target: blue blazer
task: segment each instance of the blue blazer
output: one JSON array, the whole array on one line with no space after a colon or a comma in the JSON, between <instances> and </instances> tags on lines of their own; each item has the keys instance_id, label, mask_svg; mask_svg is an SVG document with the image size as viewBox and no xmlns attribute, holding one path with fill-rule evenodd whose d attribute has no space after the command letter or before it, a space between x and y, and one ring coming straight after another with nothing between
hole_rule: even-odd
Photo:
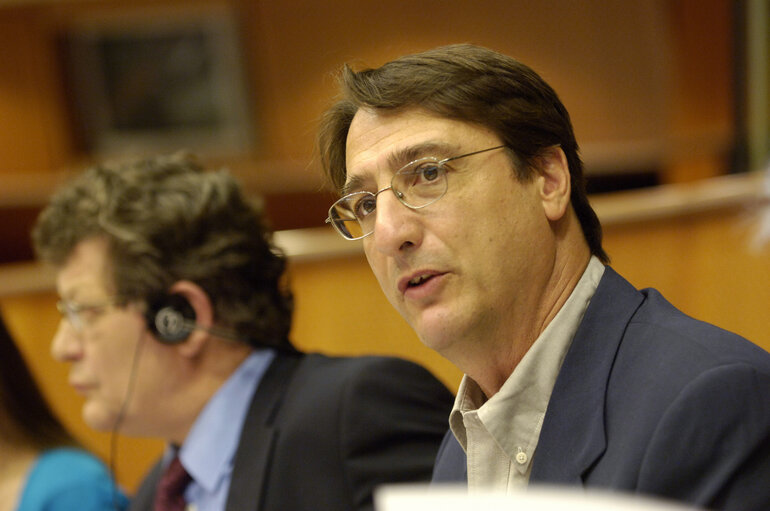
<instances>
[{"instance_id":1,"label":"blue blazer","mask_svg":"<svg viewBox=\"0 0 770 511\"><path fill-rule=\"evenodd\" d=\"M684 315L653 289L638 291L608 266L563 362L552 394L533 461L530 483L593 487L660 496L714 509L750 511L770 509L770 354L739 336ZM442 442L434 471L433 482L467 481L465 452L449 432Z\"/></svg>"},{"instance_id":2,"label":"blue blazer","mask_svg":"<svg viewBox=\"0 0 770 511\"><path fill-rule=\"evenodd\" d=\"M258 385L248 411L235 456L226 511L372 511L373 491L379 484L430 480L437 449L447 428L447 419L453 400L450 391L425 369L414 363L391 357L329 357L317 354L289 354L279 353ZM159 462L144 480L131 504L130 511L151 511L161 469Z\"/></svg>"}]
</instances>

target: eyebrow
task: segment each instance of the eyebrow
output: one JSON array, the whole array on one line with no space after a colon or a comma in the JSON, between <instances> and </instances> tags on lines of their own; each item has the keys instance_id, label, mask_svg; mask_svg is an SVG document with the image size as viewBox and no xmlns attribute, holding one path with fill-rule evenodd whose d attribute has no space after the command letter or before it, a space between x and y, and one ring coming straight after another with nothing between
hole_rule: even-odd
<instances>
[{"instance_id":1,"label":"eyebrow","mask_svg":"<svg viewBox=\"0 0 770 511\"><path fill-rule=\"evenodd\" d=\"M342 188L341 193L343 197L349 194L361 191L364 187L365 178L360 176L354 176L348 179Z\"/></svg>"},{"instance_id":2,"label":"eyebrow","mask_svg":"<svg viewBox=\"0 0 770 511\"><path fill-rule=\"evenodd\" d=\"M457 148L445 142L427 141L419 144L403 148L389 155L387 161L390 168L394 169L394 172L413 161L422 158L430 156L436 157L448 155Z\"/></svg>"},{"instance_id":3,"label":"eyebrow","mask_svg":"<svg viewBox=\"0 0 770 511\"><path fill-rule=\"evenodd\" d=\"M422 143L400 149L387 156L387 166L395 172L409 163L418 159L430 156L441 157L457 150L455 146L445 142L431 141L427 141ZM342 196L362 190L367 179L361 176L352 176L344 185L342 191Z\"/></svg>"}]
</instances>

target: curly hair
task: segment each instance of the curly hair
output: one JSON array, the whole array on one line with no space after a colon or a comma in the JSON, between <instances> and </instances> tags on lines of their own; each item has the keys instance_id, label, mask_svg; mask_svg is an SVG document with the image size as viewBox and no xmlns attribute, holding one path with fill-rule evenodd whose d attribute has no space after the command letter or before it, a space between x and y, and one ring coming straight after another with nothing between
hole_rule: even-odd
<instances>
[{"instance_id":1,"label":"curly hair","mask_svg":"<svg viewBox=\"0 0 770 511\"><path fill-rule=\"evenodd\" d=\"M32 236L36 252L40 259L55 266L64 265L78 242L91 238L103 238L108 241L109 259L108 272L119 296L130 301L144 301L165 292L178 280L190 280L204 289L212 302L218 326L230 329L240 338L255 346L290 347L288 338L294 301L283 276L286 266L286 258L272 242L272 235L266 226L259 207L246 198L238 182L227 171L206 172L191 156L178 154L90 168L56 192L37 220Z\"/></svg>"}]
</instances>

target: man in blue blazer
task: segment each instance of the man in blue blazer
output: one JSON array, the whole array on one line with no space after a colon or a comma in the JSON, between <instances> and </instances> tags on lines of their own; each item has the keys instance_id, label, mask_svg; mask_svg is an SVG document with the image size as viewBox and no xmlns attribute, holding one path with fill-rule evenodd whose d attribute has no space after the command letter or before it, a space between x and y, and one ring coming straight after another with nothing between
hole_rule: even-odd
<instances>
[{"instance_id":1,"label":"man in blue blazer","mask_svg":"<svg viewBox=\"0 0 770 511\"><path fill-rule=\"evenodd\" d=\"M41 214L33 234L39 256L54 266L62 320L50 348L55 358L70 364L69 382L84 398L82 416L95 429L163 439L169 444L165 454L143 482L129 509L136 511L182 509L186 505L199 511L370 511L373 507L373 490L383 483L429 481L453 395L423 367L394 357L331 357L297 352L289 340L294 302L284 274L287 263L265 225L261 213L227 171L207 172L190 157L175 155L93 167L60 189Z\"/></svg>"},{"instance_id":2,"label":"man in blue blazer","mask_svg":"<svg viewBox=\"0 0 770 511\"><path fill-rule=\"evenodd\" d=\"M554 90L530 68L507 56L473 45L451 45L396 59L378 68L355 71L346 66L341 73L342 97L324 116L319 136L322 160L329 179L342 196L330 208L327 220L346 240L362 239L366 256L386 296L426 343L465 372L434 470L434 482L463 481L472 489L514 490L530 484L578 485L660 496L715 509L758 510L770 507L770 354L738 336L685 316L653 290L637 291L607 265L599 221L586 196L582 166L569 116Z\"/></svg>"}]
</instances>

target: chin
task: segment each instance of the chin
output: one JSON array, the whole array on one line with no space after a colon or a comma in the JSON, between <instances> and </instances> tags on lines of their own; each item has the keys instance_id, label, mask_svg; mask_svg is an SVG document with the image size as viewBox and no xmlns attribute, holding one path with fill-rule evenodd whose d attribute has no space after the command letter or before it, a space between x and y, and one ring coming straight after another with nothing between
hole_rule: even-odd
<instances>
[{"instance_id":1,"label":"chin","mask_svg":"<svg viewBox=\"0 0 770 511\"><path fill-rule=\"evenodd\" d=\"M117 420L117 414L111 412L104 409L104 407L96 403L86 403L82 410L82 417L85 423L91 428L97 431L107 432L113 429Z\"/></svg>"},{"instance_id":2,"label":"chin","mask_svg":"<svg viewBox=\"0 0 770 511\"><path fill-rule=\"evenodd\" d=\"M427 347L441 354L450 346L453 344L454 338L447 330L445 327L433 328L425 328L424 324L421 329L414 328L421 342Z\"/></svg>"},{"instance_id":3,"label":"chin","mask_svg":"<svg viewBox=\"0 0 770 511\"><path fill-rule=\"evenodd\" d=\"M425 345L437 351L443 346L450 343L456 335L457 330L453 318L452 314L445 310L441 310L434 308L428 311L422 311L419 315L409 318L407 321Z\"/></svg>"},{"instance_id":4,"label":"chin","mask_svg":"<svg viewBox=\"0 0 770 511\"><path fill-rule=\"evenodd\" d=\"M422 343L427 347L435 351L439 354L446 357L445 353L452 344L451 340L444 337L432 336L431 337L419 336Z\"/></svg>"}]
</instances>

